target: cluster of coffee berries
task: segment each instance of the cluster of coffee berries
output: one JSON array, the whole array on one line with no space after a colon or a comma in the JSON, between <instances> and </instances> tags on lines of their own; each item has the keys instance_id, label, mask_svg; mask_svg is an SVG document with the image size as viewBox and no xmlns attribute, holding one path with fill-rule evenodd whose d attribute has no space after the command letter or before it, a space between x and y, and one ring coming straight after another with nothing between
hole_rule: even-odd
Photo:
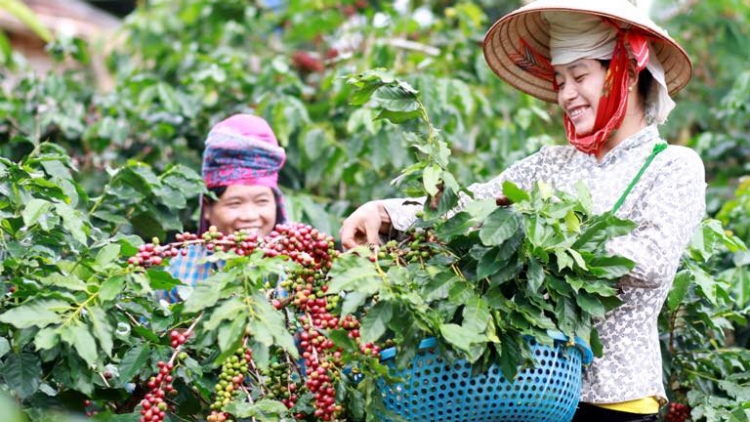
<instances>
[{"instance_id":1,"label":"cluster of coffee berries","mask_svg":"<svg viewBox=\"0 0 750 422\"><path fill-rule=\"evenodd\" d=\"M299 264L317 271L326 271L332 266L332 259L336 257L338 253L334 248L334 239L329 235L322 233L308 225L299 223L285 223L277 226L268 236L263 239L263 249L267 256L286 255Z\"/></svg>"},{"instance_id":2,"label":"cluster of coffee berries","mask_svg":"<svg viewBox=\"0 0 750 422\"><path fill-rule=\"evenodd\" d=\"M144 267L157 266L162 264L164 257L171 256L172 250L166 252L157 251L156 246L151 243L140 246L136 255L129 258L127 262L131 265L136 265ZM175 249L176 254L181 253Z\"/></svg>"},{"instance_id":3,"label":"cluster of coffee berries","mask_svg":"<svg viewBox=\"0 0 750 422\"><path fill-rule=\"evenodd\" d=\"M173 376L170 374L174 367L172 363L159 361L157 365L159 369L159 373L155 377L151 377L147 383L149 391L141 402L141 417L138 422L160 422L165 420L166 412L169 406L166 401L166 395L175 395L176 391L172 384Z\"/></svg>"},{"instance_id":4,"label":"cluster of coffee berries","mask_svg":"<svg viewBox=\"0 0 750 422\"><path fill-rule=\"evenodd\" d=\"M211 226L201 237L206 248L211 251L221 251L232 252L238 255L242 256L251 254L258 246L258 238L257 233L246 230L241 230L229 235L225 235L217 230L215 226Z\"/></svg>"},{"instance_id":5,"label":"cluster of coffee berries","mask_svg":"<svg viewBox=\"0 0 750 422\"><path fill-rule=\"evenodd\" d=\"M668 411L666 417L666 422L684 422L690 419L690 408L686 405L681 403L671 402L668 407Z\"/></svg>"},{"instance_id":6,"label":"cluster of coffee berries","mask_svg":"<svg viewBox=\"0 0 750 422\"><path fill-rule=\"evenodd\" d=\"M334 312L338 309L339 295L328 295L327 273L338 253L334 248L333 239L306 226L282 226L277 228L281 241L270 240L264 250L268 251L271 244L275 244L276 252L288 256L300 265L279 285L287 292L289 297L287 301L299 316L298 320L300 324L298 328L299 346L302 355L304 368L304 384L299 387L310 392L315 400L313 404L315 409L313 415L316 419L326 421L335 420L342 413L342 406L335 401L336 383L341 380L341 352L325 334L330 330L343 329L347 331L349 337L359 343L359 322L351 315L339 319ZM378 346L371 344L360 345L360 349L364 355L377 357L381 351ZM283 397L293 398L303 393L291 384L294 391L283 392ZM278 300L273 305L278 308L284 304ZM296 400L290 400L285 403L290 408Z\"/></svg>"},{"instance_id":7,"label":"cluster of coffee berries","mask_svg":"<svg viewBox=\"0 0 750 422\"><path fill-rule=\"evenodd\" d=\"M407 232L407 238L400 242L392 240L387 243L382 247L377 249L376 254L370 257L370 261L375 262L384 260L388 262L397 262L401 265L421 262L428 259L436 254L439 250L440 246L436 237L431 231L420 228L416 228Z\"/></svg>"},{"instance_id":8,"label":"cluster of coffee berries","mask_svg":"<svg viewBox=\"0 0 750 422\"><path fill-rule=\"evenodd\" d=\"M211 251L221 251L244 256L260 251L263 257L285 256L295 264L287 269L286 278L279 285L282 289L268 295L271 303L276 309L282 310L289 305L288 315L296 315L290 322L289 330L300 339L298 344L303 358L299 374L293 374L293 365L280 364L289 358L279 350L275 366L271 366L270 372L261 377L257 372L247 373L253 367L249 350L238 351L225 362L218 380L208 422L230 422L232 417L222 409L241 390L250 387L245 385L246 377L260 381L265 389L252 392L277 399L291 409L304 394L313 394L313 415L297 414L296 419L312 418L325 421L336 420L343 407L335 402L336 383L340 380L341 352L325 334L330 330L344 328L352 338L359 341L359 323L351 316L341 321L332 312L337 309L340 296L327 294L327 274L339 252L335 250L333 238L307 225L294 223L277 225L272 232L260 239L255 232L241 231L226 235L213 228L198 236L188 233L178 234L174 243L161 245L156 241L142 246L137 255L128 260L131 265L146 267L164 264L164 260L185 253L188 247L199 246ZM148 417L163 418L161 407L167 409L167 403L161 404L168 389L161 385L167 374L161 374L148 382L156 388L144 401L150 403L143 411L152 410ZM170 335L172 347L179 348L188 337L175 330ZM362 353L376 357L380 350L371 344L361 346Z\"/></svg>"},{"instance_id":9,"label":"cluster of coffee berries","mask_svg":"<svg viewBox=\"0 0 750 422\"><path fill-rule=\"evenodd\" d=\"M292 54L291 61L294 68L304 74L311 73L319 73L325 71L325 65L317 53L305 51L301 51L297 50Z\"/></svg>"},{"instance_id":10,"label":"cluster of coffee berries","mask_svg":"<svg viewBox=\"0 0 750 422\"><path fill-rule=\"evenodd\" d=\"M138 266L146 268L153 266L158 266L163 264L165 259L187 254L187 250L186 246L197 241L197 236L193 234L185 233L177 235L177 242L161 246L158 238L154 238L151 243L147 243L139 247L137 254L129 258L127 262L132 266Z\"/></svg>"},{"instance_id":11,"label":"cluster of coffee berries","mask_svg":"<svg viewBox=\"0 0 750 422\"><path fill-rule=\"evenodd\" d=\"M206 418L207 422L232 422L230 415L220 410L226 405L237 395L242 388L252 360L252 351L246 347L241 347L236 350L234 354L229 357L223 362L221 372L217 383L215 387L215 399L211 406L211 414Z\"/></svg>"},{"instance_id":12,"label":"cluster of coffee berries","mask_svg":"<svg viewBox=\"0 0 750 422\"><path fill-rule=\"evenodd\" d=\"M341 319L339 323L339 327L347 331L347 336L356 341L359 345L360 350L365 356L378 357L380 353L380 347L372 343L361 344L359 341L360 337L360 331L359 333L360 323L356 318L350 314Z\"/></svg>"},{"instance_id":13,"label":"cluster of coffee berries","mask_svg":"<svg viewBox=\"0 0 750 422\"><path fill-rule=\"evenodd\" d=\"M338 369L333 361L334 345L332 341L323 334L322 321L330 321L333 317L326 308L325 298L308 299L303 305L309 312L310 317L304 316L299 316L301 326L299 347L302 353L305 375L305 386L314 396L314 417L326 421L334 420L341 411L341 406L335 403L335 381L338 377ZM312 321L318 321L317 325Z\"/></svg>"},{"instance_id":14,"label":"cluster of coffee berries","mask_svg":"<svg viewBox=\"0 0 750 422\"><path fill-rule=\"evenodd\" d=\"M296 403L299 397L298 393L300 387L291 375L292 365L278 361L270 364L264 374L268 380L267 385L269 392L268 397L282 402L288 409L292 409ZM280 356L279 359L284 359L284 356Z\"/></svg>"},{"instance_id":15,"label":"cluster of coffee berries","mask_svg":"<svg viewBox=\"0 0 750 422\"><path fill-rule=\"evenodd\" d=\"M215 228L212 227L201 236L189 233L181 233L176 235L176 241L165 245L160 245L158 239L154 238L152 242L140 246L136 255L128 258L128 264L147 268L153 266L163 265L166 259L187 254L190 247L201 246L212 251L224 251L233 252L239 255L248 255L258 246L257 235L253 232L242 230L230 235L224 235Z\"/></svg>"},{"instance_id":16,"label":"cluster of coffee berries","mask_svg":"<svg viewBox=\"0 0 750 422\"><path fill-rule=\"evenodd\" d=\"M170 333L170 343L172 348L176 349L182 345L187 341L187 339L186 335L177 330L172 330Z\"/></svg>"},{"instance_id":17,"label":"cluster of coffee berries","mask_svg":"<svg viewBox=\"0 0 750 422\"><path fill-rule=\"evenodd\" d=\"M334 248L333 238L304 225L281 225L275 229L279 236L278 240L274 239L274 232L269 236L272 240L268 241L265 248L267 255L269 250L288 256L299 265L288 274L288 279L280 284L286 290L295 313L300 315L298 319L300 326L295 328L299 330L299 346L303 359L305 381L301 388L309 391L314 397L314 418L325 421L335 420L342 411L342 406L335 402L335 383L340 378L339 365L333 343L324 333L331 329L339 328L339 319L330 312L337 307L339 296L335 295L327 296L327 273L338 253ZM295 390L283 392L283 402L291 409L301 391L289 384Z\"/></svg>"},{"instance_id":18,"label":"cluster of coffee berries","mask_svg":"<svg viewBox=\"0 0 750 422\"><path fill-rule=\"evenodd\" d=\"M289 278L280 284L286 290L295 313L299 315L300 327L291 327L299 330L299 345L303 358L305 381L303 387L311 392L314 396L315 417L326 421L334 419L341 410L335 403L335 390L333 382L337 369L330 359L333 342L322 333L327 329L336 328L338 320L330 312L340 297L336 296L327 297L326 275L338 253L334 248L333 238L303 225L283 225L277 227L278 239L269 241L266 249L288 256L300 265L289 273ZM296 394L288 390L289 397L285 403L290 409L296 401ZM275 237L273 232L270 237Z\"/></svg>"},{"instance_id":19,"label":"cluster of coffee berries","mask_svg":"<svg viewBox=\"0 0 750 422\"><path fill-rule=\"evenodd\" d=\"M86 416L91 417L98 415L98 411L93 409L92 404L92 403L89 399L85 399L83 402L84 407Z\"/></svg>"},{"instance_id":20,"label":"cluster of coffee berries","mask_svg":"<svg viewBox=\"0 0 750 422\"><path fill-rule=\"evenodd\" d=\"M359 343L359 332L360 324L352 314L340 319L330 313L328 307L324 306L325 301L319 302L322 298L309 298L305 301L303 306L307 307L309 317L303 315L299 319L303 327L299 335L299 346L302 351L302 356L305 369L305 387L314 395L315 417L324 421L334 420L343 411L342 406L335 401L336 384L341 378L340 369L342 365L341 358L341 350L336 348L332 341L323 334L328 329L345 329L349 337ZM380 352L379 347L370 343L360 345L361 352L367 356L377 357Z\"/></svg>"},{"instance_id":21,"label":"cluster of coffee berries","mask_svg":"<svg viewBox=\"0 0 750 422\"><path fill-rule=\"evenodd\" d=\"M246 230L241 230L229 235L225 235L212 226L201 236L189 233L183 233L176 235L176 241L165 245L160 245L158 239L139 247L137 254L128 259L129 265L145 267L162 265L166 259L180 255L186 255L189 247L197 245L204 246L207 250L231 252L241 256L248 255L258 248L262 249L265 256L269 257L281 255L287 255L296 262L307 265L316 270L320 270L324 266L330 269L332 257L337 253L333 248L334 243L332 238L305 224L292 223L278 225L268 236L259 239L257 233Z\"/></svg>"},{"instance_id":22,"label":"cluster of coffee berries","mask_svg":"<svg viewBox=\"0 0 750 422\"><path fill-rule=\"evenodd\" d=\"M169 362L159 361L157 364L158 370L158 374L152 377L147 381L146 385L149 391L141 401L141 415L140 422L159 422L164 420L169 407L165 397L177 395L177 391L172 384L173 378L172 372L175 367L171 359ZM192 326L191 329L183 332L179 330L172 330L170 333L170 344L174 350L173 359L183 360L188 357L184 352L180 352L181 346L185 343L191 334Z\"/></svg>"}]
</instances>

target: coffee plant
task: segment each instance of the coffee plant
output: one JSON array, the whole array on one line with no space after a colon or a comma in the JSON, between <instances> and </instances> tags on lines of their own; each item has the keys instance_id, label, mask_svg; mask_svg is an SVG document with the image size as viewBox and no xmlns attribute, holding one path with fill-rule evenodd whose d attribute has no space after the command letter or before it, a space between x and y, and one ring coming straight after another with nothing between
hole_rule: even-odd
<instances>
[{"instance_id":1,"label":"coffee plant","mask_svg":"<svg viewBox=\"0 0 750 422\"><path fill-rule=\"evenodd\" d=\"M747 288L747 247L730 231L724 229L719 221L706 219L696 232L683 259L683 264L674 281L674 285L660 316L660 332L662 336L664 366L672 399L680 410L673 413L674 406L665 409L665 417L677 420L683 416L690 420L731 421L746 421L750 416L750 372L750 354L747 349L733 345L731 324L746 325L748 310L737 300L745 297L742 292ZM715 275L715 267L725 260L732 262L732 267Z\"/></svg>"},{"instance_id":2,"label":"coffee plant","mask_svg":"<svg viewBox=\"0 0 750 422\"><path fill-rule=\"evenodd\" d=\"M64 150L55 144L38 143L30 154L17 163L0 157L0 238L2 261L0 265L1 313L0 336L1 376L3 389L24 404L32 420L43 420L42 409L49 408L75 410L100 417L113 413L123 413L133 406L130 395L145 363L164 359L169 348L159 336L166 322L163 310L152 297L154 290L172 286L174 282L155 272L134 272L118 256L135 254L143 241L133 233L137 221L151 221L153 230L164 231L181 228L180 222L162 218L162 214L170 214L204 189L199 176L185 167L173 166L158 175L147 165L135 162L111 172L108 181L97 195L91 197L79 182L76 166Z\"/></svg>"},{"instance_id":3,"label":"coffee plant","mask_svg":"<svg viewBox=\"0 0 750 422\"><path fill-rule=\"evenodd\" d=\"M140 162L114 173L100 195L90 198L83 193L71 163L54 145L40 144L37 151L23 162L3 161L3 238L6 254L2 268L7 290L0 319L7 348L3 356L2 379L15 397L30 407L30 417L40 419L48 405L85 412L100 420L162 421L173 417L201 417L213 421L290 418L304 420L376 420L382 409L374 380L389 376L377 358L382 347L396 345L408 357L410 344L427 335L438 336L445 345L474 362L502 356L504 370L511 375L522 360L521 334L545 335L543 330L553 328L588 337L590 328L585 315L602 312L613 303L597 299L614 295L614 289L590 280L596 291L578 295L590 309L580 308L562 284L549 291L559 295L568 316L559 322L546 316L530 319L528 304L552 315L560 311L539 302L512 304L500 292L517 273L510 272L519 242L521 215L492 201L481 203L441 225L417 227L408 240L383 249L395 258L384 280L383 263L369 249L340 255L335 249L332 237L302 223L282 224L262 240L247 231L225 235L213 229L200 236L179 231L173 241L144 243L130 232L138 228L134 221L162 221L152 213L188 200L181 192L201 192L192 182L200 179L175 166L158 176ZM530 194L508 185L507 189L518 210L547 210L552 241L571 240L574 222L585 223L586 201L564 200L556 205L551 192L542 186ZM431 313L423 300L402 286L411 270L423 280L436 269L456 277L455 269L495 280L486 286L499 294L484 298L468 288L470 278L436 276L450 295L434 292L424 297L444 302ZM216 268L210 277L194 286L183 286L164 267L196 248L206 251L204 259ZM429 156L420 172L438 171L444 184L438 208L448 209L453 182L444 167L446 147L433 128L423 149ZM416 92L403 82L376 72L368 76L372 95L381 97L384 108L415 99ZM551 244L547 264L571 275L580 273L576 249L594 251L599 243L574 245ZM446 252L449 241L463 243L467 258L504 254L507 267L462 264ZM589 261L585 265L601 269L603 278L612 278L629 268L626 261ZM532 263L527 277L519 277L532 293L540 289L542 262ZM617 233L629 230L630 224L606 216L593 231ZM505 330L503 350L489 349L494 326ZM392 318L401 312L391 301L404 304L403 317ZM427 206L424 211L438 221L437 211ZM452 323L451 309L464 319ZM459 312L456 303L470 304ZM180 298L170 305L165 298ZM399 320L405 326L392 329ZM464 328L468 337L457 334Z\"/></svg>"},{"instance_id":4,"label":"coffee plant","mask_svg":"<svg viewBox=\"0 0 750 422\"><path fill-rule=\"evenodd\" d=\"M339 253L334 249L333 238L307 225L290 223L279 225L266 237L259 239L255 233L242 231L225 236L212 227L200 237L186 232L178 235L175 242L164 245L151 243L142 246L136 255L127 260L131 267L145 269L160 265L170 259L187 253L188 248L204 248L221 270L186 294L183 313L195 316L195 323L184 333L172 331L172 345L177 348L168 363L159 362L159 374L148 380L148 388L152 390L142 403L143 421L162 420L168 406L162 401L165 394L173 391L171 371L176 357L187 337L214 338L219 342L218 362L223 360L207 418L211 422L231 421L238 417L256 416L257 403L279 403L278 409L284 414L288 411L295 419L338 420L343 416L344 408L336 396L341 387L343 363L341 347L337 347L327 333L338 330L355 342L359 340L358 321L352 317L340 318L337 304L339 296L327 294L328 272ZM360 349L372 358L377 358L377 345L363 344Z\"/></svg>"},{"instance_id":5,"label":"coffee plant","mask_svg":"<svg viewBox=\"0 0 750 422\"><path fill-rule=\"evenodd\" d=\"M406 169L399 181L415 191L426 194L423 208L412 228L399 239L390 241L372 251L346 254L335 261L328 292L345 294L342 307L346 314L362 315L362 341L382 344L389 339L398 349L397 362L403 366L414 356L423 337L436 336L441 347L483 368L497 362L507 378L512 379L529 358L525 335L549 342L547 330L561 330L571 341L577 336L598 345L591 321L618 305L615 282L634 265L626 258L607 254L603 246L608 239L628 233L634 226L609 214L594 216L587 190L581 184L576 195L555 192L544 183L537 184L528 192L509 182L502 185L506 198L469 199L470 193L460 186L448 169L448 149L439 132L434 128L416 91L408 84L378 70L352 76L349 81L355 88L354 103L377 102L380 117L396 122L417 121L416 129L410 134L422 156L419 163ZM374 376L365 378L364 383L373 382ZM420 142L420 133L427 134Z\"/></svg>"},{"instance_id":6,"label":"coffee plant","mask_svg":"<svg viewBox=\"0 0 750 422\"><path fill-rule=\"evenodd\" d=\"M520 94L493 76L483 61L479 42L492 20L520 5L519 1L442 3L417 2L403 10L386 1L288 2L282 9L242 0L150 0L125 19L116 49L106 57L115 86L99 91L88 69L33 74L0 34L0 80L0 233L0 413L10 421L114 420L139 421L151 378L160 376L159 361L172 362L170 394L163 375L165 419L203 419L226 412L234 417L272 420L282 414L315 418L317 398L293 375L306 366L302 341L334 342L321 366L341 359L340 382L334 396L339 418L363 419L377 412L375 385L361 374L387 375L375 359L363 359L396 342L388 331L376 342L382 320L355 291L343 296L323 292L331 320L310 309L310 319L297 309L318 305L322 289L333 282L314 279L318 271L298 265L299 276L291 277L290 257L279 258L282 278L266 267L257 270L269 275L261 287L272 310L290 320L297 314L299 327L291 336L294 349L272 343L265 355L249 340L253 363L241 385L246 389L263 384L264 399L253 401L229 376L243 359L237 352L247 345L227 318L211 322L214 307L203 308L163 268L174 255L153 255L142 241L156 236L167 244L185 241L174 234L196 228L195 196L203 190L197 170L205 134L211 124L234 112L252 112L268 118L289 154L281 179L293 221L305 221L325 233L335 233L343 216L365 200L405 194L429 196L436 208L426 207L420 224L410 233L383 248L332 261L364 260L362 268L390 272L393 266L429 268L456 245L439 237L437 220L462 199L459 183L485 180L545 144L564 141L557 109ZM694 240L662 316L665 381L671 401L689 405L693 421L748 421L748 321L748 255L719 225L709 220ZM676 99L678 106L662 133L669 141L694 147L706 162L710 209L739 239L747 238L746 187L736 178L746 174L748 63L748 9L734 0L702 2L654 1L653 14L689 51L696 67L692 83ZM47 48L59 64L86 63L91 51L82 40L58 37ZM155 293L176 289L188 300L169 305ZM222 261L267 259L222 251L214 258ZM418 335L441 335L432 319L421 323ZM391 71L374 78L362 72L382 65ZM216 325L212 335L196 336L210 322ZM394 184L386 183L402 168L410 169ZM466 353L445 340L447 353ZM357 94L358 84L374 95ZM284 360L295 349L300 358Z\"/></svg>"}]
</instances>

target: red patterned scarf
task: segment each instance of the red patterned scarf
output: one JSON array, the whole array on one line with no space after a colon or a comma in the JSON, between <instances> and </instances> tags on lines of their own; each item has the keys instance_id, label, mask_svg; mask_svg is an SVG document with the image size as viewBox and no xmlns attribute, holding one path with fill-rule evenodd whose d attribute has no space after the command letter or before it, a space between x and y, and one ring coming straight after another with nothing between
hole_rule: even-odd
<instances>
[{"instance_id":1,"label":"red patterned scarf","mask_svg":"<svg viewBox=\"0 0 750 422\"><path fill-rule=\"evenodd\" d=\"M568 140L575 147L582 152L594 155L598 154L602 147L610 137L612 132L620 127L624 119L628 101L628 87L630 83L630 75L628 71L629 60L628 45L636 60L637 73L646 67L649 57L648 39L643 35L634 31L619 30L612 58L607 72L598 106L593 132L587 135L581 136L576 135L574 125L566 114L564 118L564 124Z\"/></svg>"}]
</instances>

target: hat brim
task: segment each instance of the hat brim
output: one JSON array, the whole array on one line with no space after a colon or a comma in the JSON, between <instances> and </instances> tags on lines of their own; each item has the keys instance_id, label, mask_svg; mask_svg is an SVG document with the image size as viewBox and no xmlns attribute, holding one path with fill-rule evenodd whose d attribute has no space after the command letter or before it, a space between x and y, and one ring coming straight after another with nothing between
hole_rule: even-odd
<instances>
[{"instance_id":1,"label":"hat brim","mask_svg":"<svg viewBox=\"0 0 750 422\"><path fill-rule=\"evenodd\" d=\"M663 30L632 4L626 1L596 0L585 0L562 2L558 0L537 0L499 19L488 31L483 42L483 48L486 61L495 74L519 90L547 102L557 102L557 95L552 78L533 69L536 64L533 55L524 49L523 44L527 45L536 53L550 60L549 42L550 38L549 25L542 17L542 12L569 12L589 14L612 19L624 28L635 27L641 30L650 37L652 49L664 68L668 92L673 95L683 88L692 76L692 64L685 50Z\"/></svg>"}]
</instances>

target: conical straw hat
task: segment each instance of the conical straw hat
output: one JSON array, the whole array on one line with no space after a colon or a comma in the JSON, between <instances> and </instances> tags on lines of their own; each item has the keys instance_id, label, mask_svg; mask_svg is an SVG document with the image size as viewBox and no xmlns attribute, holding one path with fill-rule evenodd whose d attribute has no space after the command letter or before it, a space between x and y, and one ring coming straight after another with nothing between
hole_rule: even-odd
<instances>
[{"instance_id":1,"label":"conical straw hat","mask_svg":"<svg viewBox=\"0 0 750 422\"><path fill-rule=\"evenodd\" d=\"M670 95L676 93L686 85L692 75L692 65L688 56L681 46L656 24L641 10L626 0L537 0L506 15L498 20L486 34L483 45L485 58L490 68L501 78L520 90L545 101L557 102L557 94L553 85L553 79L540 63L537 54L550 59L549 43L550 39L549 24L543 19L542 12L574 12L594 15L612 19L623 29L638 28L650 37L652 48L664 68L667 86Z\"/></svg>"}]
</instances>

